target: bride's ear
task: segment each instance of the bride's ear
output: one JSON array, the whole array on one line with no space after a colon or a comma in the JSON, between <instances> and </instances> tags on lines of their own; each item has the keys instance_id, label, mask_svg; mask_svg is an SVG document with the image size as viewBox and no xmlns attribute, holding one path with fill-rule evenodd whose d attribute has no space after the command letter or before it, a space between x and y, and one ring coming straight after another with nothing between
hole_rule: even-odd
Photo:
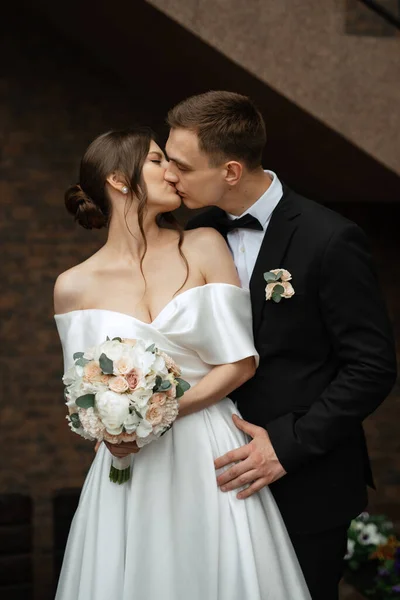
<instances>
[{"instance_id":1,"label":"bride's ear","mask_svg":"<svg viewBox=\"0 0 400 600\"><path fill-rule=\"evenodd\" d=\"M118 172L113 172L108 176L106 180L109 185L115 190L123 194L127 194L129 190L128 186L126 185L126 181L122 174Z\"/></svg>"}]
</instances>

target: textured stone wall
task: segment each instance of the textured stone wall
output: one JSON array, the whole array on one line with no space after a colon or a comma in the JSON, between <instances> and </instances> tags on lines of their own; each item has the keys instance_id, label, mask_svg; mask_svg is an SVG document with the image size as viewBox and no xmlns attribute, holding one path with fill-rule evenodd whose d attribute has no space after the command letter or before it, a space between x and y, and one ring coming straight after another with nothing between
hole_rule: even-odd
<instances>
[{"instance_id":1,"label":"textured stone wall","mask_svg":"<svg viewBox=\"0 0 400 600\"><path fill-rule=\"evenodd\" d=\"M240 0L147 0L152 4L186 27L202 39L320 120L395 171L400 174L400 113L397 108L400 104L400 38L391 27L389 37L374 37L388 32L381 19L355 0L254 0L247 2ZM386 7L394 10L396 0L382 0Z\"/></svg>"}]
</instances>

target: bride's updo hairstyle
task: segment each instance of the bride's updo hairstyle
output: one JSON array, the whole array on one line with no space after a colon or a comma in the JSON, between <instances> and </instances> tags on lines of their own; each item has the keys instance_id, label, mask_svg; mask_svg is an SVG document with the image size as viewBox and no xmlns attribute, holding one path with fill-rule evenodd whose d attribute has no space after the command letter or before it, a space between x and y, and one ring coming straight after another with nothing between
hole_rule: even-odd
<instances>
[{"instance_id":1,"label":"bride's updo hairstyle","mask_svg":"<svg viewBox=\"0 0 400 600\"><path fill-rule=\"evenodd\" d=\"M112 173L118 171L125 179L124 183L132 194L138 198L138 211L139 221L141 223L147 199L146 188L142 179L142 169L150 148L154 135L151 130L145 127L138 127L134 129L119 131L111 131L97 137L88 147L81 161L79 183L68 188L65 194L65 204L68 211L82 227L87 229L107 227L111 216L111 203L107 195L106 186L107 177Z\"/></svg>"},{"instance_id":2,"label":"bride's updo hairstyle","mask_svg":"<svg viewBox=\"0 0 400 600\"><path fill-rule=\"evenodd\" d=\"M126 218L132 203L131 197L136 196L137 204L138 225L143 239L143 250L140 262L140 267L144 281L143 261L147 251L147 242L143 225L147 202L147 190L142 175L142 170L150 149L151 141L155 139L154 133L148 127L139 127L129 130L111 131L97 137L88 147L81 161L79 183L68 188L65 194L65 204L68 211L82 227L88 229L108 227L112 213L112 206L106 190L107 177L116 171L121 174L130 193L125 200L125 220L128 230L131 235ZM179 233L178 249L186 268L186 277L182 285L175 294L179 292L186 283L189 273L189 266L186 258L181 248L183 241L183 229L171 212L160 214L158 221L160 226L168 226Z\"/></svg>"}]
</instances>

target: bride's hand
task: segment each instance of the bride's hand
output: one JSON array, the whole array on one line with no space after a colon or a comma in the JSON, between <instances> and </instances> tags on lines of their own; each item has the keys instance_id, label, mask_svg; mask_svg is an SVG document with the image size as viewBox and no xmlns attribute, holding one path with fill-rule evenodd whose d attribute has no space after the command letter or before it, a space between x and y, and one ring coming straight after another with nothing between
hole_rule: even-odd
<instances>
[{"instance_id":1,"label":"bride's hand","mask_svg":"<svg viewBox=\"0 0 400 600\"><path fill-rule=\"evenodd\" d=\"M140 449L135 442L122 442L119 444L112 444L106 441L103 441L113 456L119 458L123 458L128 455L132 453L137 453Z\"/></svg>"}]
</instances>

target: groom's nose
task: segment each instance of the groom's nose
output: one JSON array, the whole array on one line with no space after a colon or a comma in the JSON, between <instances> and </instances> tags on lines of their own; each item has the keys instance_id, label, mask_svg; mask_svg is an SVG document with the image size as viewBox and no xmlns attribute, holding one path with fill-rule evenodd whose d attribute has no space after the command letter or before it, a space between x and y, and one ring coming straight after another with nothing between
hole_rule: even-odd
<instances>
[{"instance_id":1,"label":"groom's nose","mask_svg":"<svg viewBox=\"0 0 400 600\"><path fill-rule=\"evenodd\" d=\"M171 168L170 163L169 165L166 169L164 175L164 179L169 183L175 184L179 181L179 177L178 176Z\"/></svg>"}]
</instances>

